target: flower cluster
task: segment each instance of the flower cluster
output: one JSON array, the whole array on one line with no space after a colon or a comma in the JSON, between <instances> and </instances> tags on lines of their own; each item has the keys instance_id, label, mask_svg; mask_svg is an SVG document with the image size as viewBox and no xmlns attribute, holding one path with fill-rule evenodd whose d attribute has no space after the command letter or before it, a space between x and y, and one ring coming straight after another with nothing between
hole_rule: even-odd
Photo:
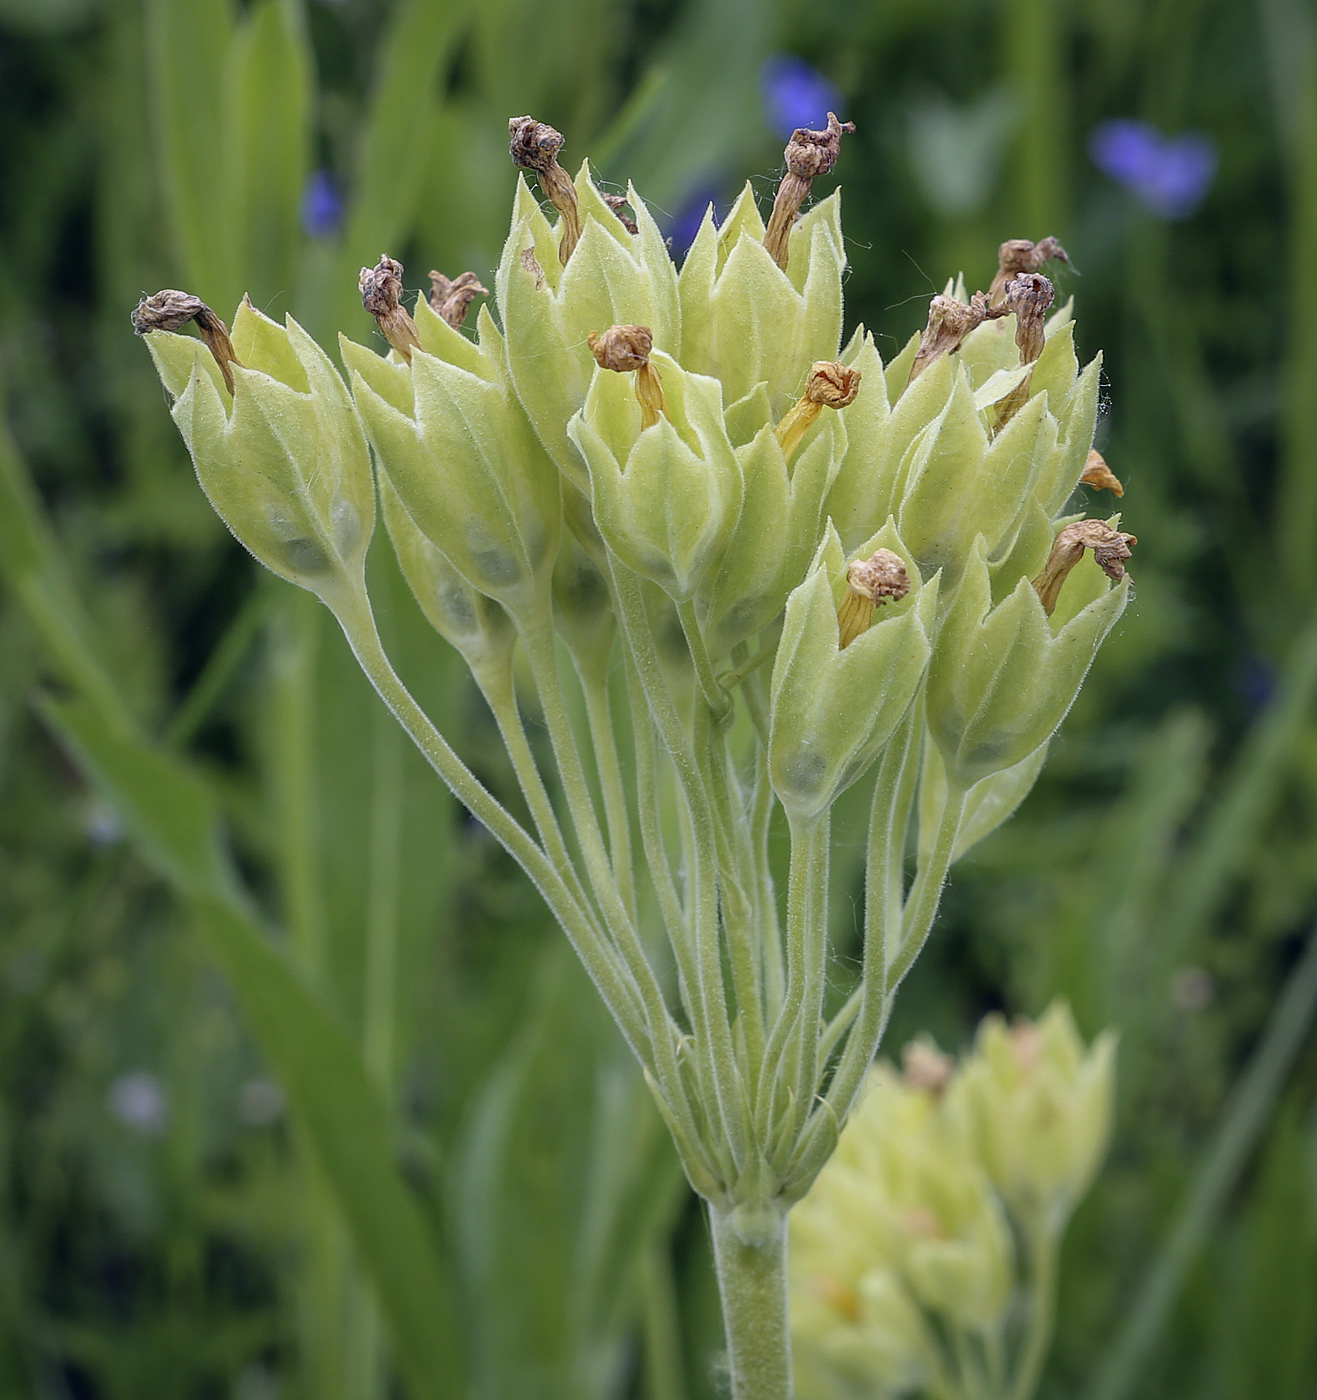
<instances>
[{"instance_id":1,"label":"flower cluster","mask_svg":"<svg viewBox=\"0 0 1317 1400\"><path fill-rule=\"evenodd\" d=\"M1029 1362L1041 1353L1051 1313L1052 1264L1069 1215L1090 1184L1105 1151L1110 1131L1114 1037L1106 1032L1086 1052L1067 1008L1057 1003L1036 1023L991 1017L981 1026L974 1049L957 1067L925 1040L906 1047L903 1074L885 1063L871 1071L870 1086L812 1191L792 1216L792 1287L800 1400L835 1400L928 1393L947 1397L1030 1393Z\"/></svg>"},{"instance_id":2,"label":"flower cluster","mask_svg":"<svg viewBox=\"0 0 1317 1400\"><path fill-rule=\"evenodd\" d=\"M951 861L1008 816L1027 791L1098 647L1126 604L1129 545L1117 523L1065 515L1077 486L1120 487L1091 457L1100 365L1078 366L1069 310L1054 311L1044 266L1065 255L1054 239L1005 243L988 292L934 297L928 327L886 365L863 326L842 346L844 247L836 192L801 212L852 128L830 114L826 128L795 130L767 225L748 186L720 227L707 214L680 268L639 194L604 194L584 165L573 179L558 163L563 137L528 116L510 122L511 156L558 212L552 223L523 175L490 304L479 307L473 339L462 327L480 281L431 273L432 298L403 303L404 268L387 255L361 273L361 297L389 351L341 338L346 379L291 318L281 327L243 301L232 332L198 299L167 291L136 311L205 492L255 557L332 608L367 675L444 780L535 880L642 1063L693 1186L709 1200L738 1398L765 1367L786 1374L785 1352L765 1358L765 1336L785 1336L784 1221L830 1154L874 1054L897 987L928 935ZM467 661L497 721L534 830L524 827L473 776L405 690L380 644L364 579L377 495L389 538L422 612ZM842 1013L826 1022L829 809L843 790L863 781L872 793L862 972ZM553 751L551 769L528 739L511 670L521 654ZM790 872L783 898L768 860L775 808L791 835ZM904 867L908 832L919 855L911 881ZM207 344L179 333L193 318Z\"/></svg>"}]
</instances>

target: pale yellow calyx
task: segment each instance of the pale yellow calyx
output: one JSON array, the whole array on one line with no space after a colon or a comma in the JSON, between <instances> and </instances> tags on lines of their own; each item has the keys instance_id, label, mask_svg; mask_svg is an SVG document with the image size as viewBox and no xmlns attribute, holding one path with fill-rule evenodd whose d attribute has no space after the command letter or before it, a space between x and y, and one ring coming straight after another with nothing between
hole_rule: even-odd
<instances>
[{"instance_id":1,"label":"pale yellow calyx","mask_svg":"<svg viewBox=\"0 0 1317 1400\"><path fill-rule=\"evenodd\" d=\"M880 548L869 559L853 561L847 569L847 592L838 610L839 650L847 647L870 627L876 610L889 600L900 601L908 594L910 587L909 575L903 560L891 550Z\"/></svg>"},{"instance_id":2,"label":"pale yellow calyx","mask_svg":"<svg viewBox=\"0 0 1317 1400\"><path fill-rule=\"evenodd\" d=\"M476 296L489 295L474 272L466 271L453 280L434 269L428 273L431 283L430 306L445 322L454 328L459 328L463 325L471 302Z\"/></svg>"},{"instance_id":3,"label":"pale yellow calyx","mask_svg":"<svg viewBox=\"0 0 1317 1400\"><path fill-rule=\"evenodd\" d=\"M363 308L375 318L381 332L392 347L410 365L413 348L420 348L420 340L411 315L401 304L403 264L383 253L375 268L361 268L359 279Z\"/></svg>"},{"instance_id":4,"label":"pale yellow calyx","mask_svg":"<svg viewBox=\"0 0 1317 1400\"><path fill-rule=\"evenodd\" d=\"M839 362L818 361L812 364L803 396L783 417L776 426L775 433L784 455L788 462L810 428L816 421L824 407L840 409L853 402L858 392L862 376L860 371Z\"/></svg>"},{"instance_id":5,"label":"pale yellow calyx","mask_svg":"<svg viewBox=\"0 0 1317 1400\"><path fill-rule=\"evenodd\" d=\"M1062 529L1054 540L1049 557L1042 571L1032 582L1046 613L1050 616L1054 611L1066 578L1083 557L1085 549L1092 549L1095 560L1109 578L1118 583L1125 575L1124 563L1131 557L1131 547L1137 543L1137 536L1119 532L1100 520L1093 519L1076 522Z\"/></svg>"},{"instance_id":6,"label":"pale yellow calyx","mask_svg":"<svg viewBox=\"0 0 1317 1400\"><path fill-rule=\"evenodd\" d=\"M604 331L591 333L586 339L599 367L619 373L635 372L636 376L636 396L641 409L641 430L657 425L660 415L666 414L666 404L661 377L649 358L653 347L651 330L646 326L616 325Z\"/></svg>"},{"instance_id":7,"label":"pale yellow calyx","mask_svg":"<svg viewBox=\"0 0 1317 1400\"><path fill-rule=\"evenodd\" d=\"M823 132L802 128L794 130L784 152L787 171L780 184L764 238L764 245L779 267L785 270L788 264L789 236L797 214L809 193L812 179L833 170L839 154L841 135L855 132L854 122L840 123L835 114L828 112L828 126Z\"/></svg>"},{"instance_id":8,"label":"pale yellow calyx","mask_svg":"<svg viewBox=\"0 0 1317 1400\"><path fill-rule=\"evenodd\" d=\"M582 230L576 189L571 179L556 158L564 143L564 137L555 128L526 116L509 119L510 155L519 168L535 172L545 193L561 216L563 230L559 250L560 261L565 267L580 238Z\"/></svg>"},{"instance_id":9,"label":"pale yellow calyx","mask_svg":"<svg viewBox=\"0 0 1317 1400\"><path fill-rule=\"evenodd\" d=\"M911 368L907 387L931 364L944 355L958 352L965 338L982 323L1008 314L1008 307L990 307L986 294L977 291L968 303L963 303L952 297L939 295L932 298L927 326L922 334L919 348Z\"/></svg>"},{"instance_id":10,"label":"pale yellow calyx","mask_svg":"<svg viewBox=\"0 0 1317 1400\"><path fill-rule=\"evenodd\" d=\"M1038 272L1050 259L1069 263L1069 256L1055 237L1049 236L1036 243L1023 239L1008 240L1000 245L998 250L999 266L989 290L988 299L992 306L1000 305L1005 299L1007 284L1022 273Z\"/></svg>"},{"instance_id":11,"label":"pale yellow calyx","mask_svg":"<svg viewBox=\"0 0 1317 1400\"><path fill-rule=\"evenodd\" d=\"M1124 493L1123 485L1110 470L1103 457L1096 449L1091 449L1088 455L1084 471L1080 479L1081 484L1096 488L1109 490L1118 497L1122 497Z\"/></svg>"},{"instance_id":12,"label":"pale yellow calyx","mask_svg":"<svg viewBox=\"0 0 1317 1400\"><path fill-rule=\"evenodd\" d=\"M174 289L164 289L140 302L131 315L133 329L140 337L156 330L178 331L190 321L195 321L198 331L217 362L230 395L234 393L235 386L231 365L242 366L233 349L226 323L196 296Z\"/></svg>"}]
</instances>

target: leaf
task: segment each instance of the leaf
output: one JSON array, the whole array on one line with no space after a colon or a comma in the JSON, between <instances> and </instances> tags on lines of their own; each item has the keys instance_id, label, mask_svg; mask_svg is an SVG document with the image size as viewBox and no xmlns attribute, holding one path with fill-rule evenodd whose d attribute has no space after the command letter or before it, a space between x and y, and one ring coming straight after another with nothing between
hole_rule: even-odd
<instances>
[{"instance_id":1,"label":"leaf","mask_svg":"<svg viewBox=\"0 0 1317 1400\"><path fill-rule=\"evenodd\" d=\"M460 1354L452 1301L421 1211L390 1152L393 1131L387 1106L365 1071L356 1046L259 923L239 891L220 844L217 804L205 785L180 762L110 728L91 704L46 700L43 713L76 759L113 803L154 864L197 915L210 948L233 987L246 1018L298 1116L374 1284L395 1345L398 1361L416 1400L445 1400L460 1393Z\"/></svg>"},{"instance_id":2,"label":"leaf","mask_svg":"<svg viewBox=\"0 0 1317 1400\"><path fill-rule=\"evenodd\" d=\"M243 288L259 306L268 307L272 298L281 297L285 304L294 281L302 237L299 212L308 169L310 130L311 54L298 9L290 0L261 0L234 36L226 62L225 87L228 188L234 219L244 252L238 269L246 278ZM225 304L220 313L227 317L231 309Z\"/></svg>"},{"instance_id":3,"label":"leaf","mask_svg":"<svg viewBox=\"0 0 1317 1400\"><path fill-rule=\"evenodd\" d=\"M148 77L152 98L154 134L166 203L184 284L228 317L241 292L238 245L231 206L226 198L223 144L215 138L222 127L224 70L235 28L229 0L149 0L146 9Z\"/></svg>"}]
</instances>

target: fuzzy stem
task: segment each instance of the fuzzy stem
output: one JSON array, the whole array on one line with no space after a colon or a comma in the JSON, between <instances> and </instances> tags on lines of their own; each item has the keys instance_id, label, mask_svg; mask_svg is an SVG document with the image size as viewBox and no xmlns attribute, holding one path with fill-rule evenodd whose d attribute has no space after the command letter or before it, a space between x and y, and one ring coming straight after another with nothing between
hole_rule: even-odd
<instances>
[{"instance_id":1,"label":"fuzzy stem","mask_svg":"<svg viewBox=\"0 0 1317 1400\"><path fill-rule=\"evenodd\" d=\"M710 1206L710 1219L715 1261L728 1347L733 1400L790 1400L793 1395L787 1288L787 1235L785 1215L778 1221L776 1230L763 1244L745 1244L733 1227L733 1211Z\"/></svg>"},{"instance_id":2,"label":"fuzzy stem","mask_svg":"<svg viewBox=\"0 0 1317 1400\"><path fill-rule=\"evenodd\" d=\"M1054 1234L1042 1222L1034 1222L1029 1229L1029 1317L1026 1335L1010 1391L1010 1400L1030 1400L1037 1388L1050 1346L1054 1327L1057 1260L1057 1244Z\"/></svg>"},{"instance_id":3,"label":"fuzzy stem","mask_svg":"<svg viewBox=\"0 0 1317 1400\"><path fill-rule=\"evenodd\" d=\"M559 872L531 836L492 795L458 757L398 677L382 645L364 588L339 591L332 599L332 608L356 657L370 682L437 774L472 815L484 825L524 870L573 944L641 1065L653 1071L653 1058L639 991L614 950L598 935L587 912L577 902Z\"/></svg>"},{"instance_id":4,"label":"fuzzy stem","mask_svg":"<svg viewBox=\"0 0 1317 1400\"><path fill-rule=\"evenodd\" d=\"M612 868L623 901L633 921L637 919L637 911L629 814L609 696L607 674L587 672L581 675L587 717L604 804Z\"/></svg>"},{"instance_id":5,"label":"fuzzy stem","mask_svg":"<svg viewBox=\"0 0 1317 1400\"><path fill-rule=\"evenodd\" d=\"M621 635L642 688L651 718L676 771L693 830L691 898L688 902L688 919L694 928L696 978L706 1018L707 1040L699 1047L716 1092L708 1107L722 1134L722 1140L738 1166L744 1162L746 1147L740 1119L744 1092L736 1059L726 1001L718 936L717 884L710 874L710 856L714 843L708 793L672 697L654 643L637 576L610 555L609 566Z\"/></svg>"}]
</instances>

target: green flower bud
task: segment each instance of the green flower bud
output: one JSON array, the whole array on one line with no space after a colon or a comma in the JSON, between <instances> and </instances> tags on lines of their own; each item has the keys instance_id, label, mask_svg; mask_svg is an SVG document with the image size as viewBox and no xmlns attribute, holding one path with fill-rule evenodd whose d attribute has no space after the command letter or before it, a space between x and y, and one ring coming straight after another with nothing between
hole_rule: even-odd
<instances>
[{"instance_id":1,"label":"green flower bud","mask_svg":"<svg viewBox=\"0 0 1317 1400\"><path fill-rule=\"evenodd\" d=\"M478 682L510 667L516 634L511 618L500 604L471 586L411 520L387 475L381 475L379 486L383 518L402 572L428 622L463 656Z\"/></svg>"},{"instance_id":2,"label":"green flower bud","mask_svg":"<svg viewBox=\"0 0 1317 1400\"><path fill-rule=\"evenodd\" d=\"M1007 1206L1021 1219L1056 1232L1093 1180L1110 1138L1116 1036L1107 1030L1086 1051L1068 1007L1056 1001L1036 1024L1021 1019L1009 1028L1001 1016L990 1016L980 1028L974 1054L947 1090L947 1109L963 1140L982 1161Z\"/></svg>"},{"instance_id":3,"label":"green flower bud","mask_svg":"<svg viewBox=\"0 0 1317 1400\"><path fill-rule=\"evenodd\" d=\"M846 450L847 437L840 412L828 415L789 469L775 430L764 426L749 445L736 450L745 481L744 504L724 556L701 601L702 624L711 654L718 657L769 625L782 611L789 593L803 576L815 551L823 523L823 503Z\"/></svg>"},{"instance_id":4,"label":"green flower bud","mask_svg":"<svg viewBox=\"0 0 1317 1400\"><path fill-rule=\"evenodd\" d=\"M1005 600L993 608L982 537L974 543L968 565L946 615L929 669L927 712L929 728L942 753L950 781L967 790L985 777L1021 762L1051 737L1070 708L1097 649L1120 614L1128 597L1127 581L1107 591L1054 631L1036 590L1023 577Z\"/></svg>"},{"instance_id":5,"label":"green flower bud","mask_svg":"<svg viewBox=\"0 0 1317 1400\"><path fill-rule=\"evenodd\" d=\"M616 625L608 583L594 559L569 530L564 532L552 579L556 626L583 672L602 675L608 668Z\"/></svg>"},{"instance_id":6,"label":"green flower bud","mask_svg":"<svg viewBox=\"0 0 1317 1400\"><path fill-rule=\"evenodd\" d=\"M1017 764L980 780L969 791L952 855L953 862L994 831L1009 818L1032 789L1044 765L1048 748L1046 743ZM919 858L926 861L930 856L948 793L945 765L936 744L925 744L919 794Z\"/></svg>"},{"instance_id":7,"label":"green flower bud","mask_svg":"<svg viewBox=\"0 0 1317 1400\"><path fill-rule=\"evenodd\" d=\"M263 316L244 299L233 322L233 348L238 358L220 369L212 353L190 336L154 329L145 338L163 383L175 398L172 413L191 455L202 489L234 535L259 561L288 580L325 597L343 586L360 587L366 551L374 526L374 491L365 436L344 384L326 355L290 316L283 327ZM234 392L230 403L224 384L226 374L233 378Z\"/></svg>"},{"instance_id":8,"label":"green flower bud","mask_svg":"<svg viewBox=\"0 0 1317 1400\"><path fill-rule=\"evenodd\" d=\"M855 368L863 375L863 390L839 415L847 436L825 504L825 514L833 520L845 550L857 548L894 513L893 493L898 463L886 449L892 415L883 365L872 336L860 327L841 356L842 362Z\"/></svg>"},{"instance_id":9,"label":"green flower bud","mask_svg":"<svg viewBox=\"0 0 1317 1400\"><path fill-rule=\"evenodd\" d=\"M981 1335L997 1333L1004 1327L1014 1284L1013 1250L1007 1221L983 1167L960 1147L943 1109L939 1086L924 1086L882 1064L872 1071L869 1090L849 1119L835 1153L793 1215L791 1228L793 1327L796 1343L834 1358L846 1352L837 1343L848 1333L854 1342L866 1333L865 1282L877 1276L888 1281L881 1294L914 1302L944 1327ZM912 1379L935 1364L936 1344L925 1324L897 1302L890 1322L903 1324L886 1348L888 1376L898 1355ZM793 1311L812 1294L818 1301L811 1310Z\"/></svg>"},{"instance_id":10,"label":"green flower bud","mask_svg":"<svg viewBox=\"0 0 1317 1400\"><path fill-rule=\"evenodd\" d=\"M595 366L586 338L615 324L640 324L651 328L655 344L668 348L680 344L680 314L676 272L658 226L633 190L627 194L639 232L631 234L596 189L584 164L575 183L583 232L565 267L560 264L556 236L524 181L519 179L511 227L495 281L507 344L508 368L517 394L546 450L562 472L582 490L588 490L587 476L567 434L567 423L584 403Z\"/></svg>"},{"instance_id":11,"label":"green flower bud","mask_svg":"<svg viewBox=\"0 0 1317 1400\"><path fill-rule=\"evenodd\" d=\"M813 361L836 360L842 327L842 277L846 264L840 225L840 201L837 192L813 207L791 230L788 269L779 267L763 243L765 233L748 184L720 231L708 211L682 266L679 282L682 321L681 361L688 369L720 379L726 403L735 404L763 382L771 404L780 412L796 397Z\"/></svg>"},{"instance_id":12,"label":"green flower bud","mask_svg":"<svg viewBox=\"0 0 1317 1400\"><path fill-rule=\"evenodd\" d=\"M807 577L790 595L772 675L769 749L770 779L786 809L805 818L819 814L864 773L901 721L922 680L930 653L929 638L936 612L937 580L921 586L914 562L890 522L861 554L883 547L903 560L913 587L909 599L882 607L870 628L843 649L837 610L848 589L840 540L830 526Z\"/></svg>"},{"instance_id":13,"label":"green flower bud","mask_svg":"<svg viewBox=\"0 0 1317 1400\"><path fill-rule=\"evenodd\" d=\"M481 343L477 348L418 300L418 346L408 364L382 357L341 337L343 358L351 373L354 395L376 454L412 521L472 586L516 610L547 584L558 546L562 514L560 484L502 374L496 332L485 309L480 316Z\"/></svg>"},{"instance_id":14,"label":"green flower bud","mask_svg":"<svg viewBox=\"0 0 1317 1400\"><path fill-rule=\"evenodd\" d=\"M963 371L955 371L950 396L938 416L919 439L905 463L902 496L896 518L900 532L925 573L942 569L948 586L955 583L976 535L983 535L990 555L1010 536L1029 497L1041 465L1055 443L1055 425L1046 412L1046 398L1034 398L991 440L985 429L978 404Z\"/></svg>"},{"instance_id":15,"label":"green flower bud","mask_svg":"<svg viewBox=\"0 0 1317 1400\"><path fill-rule=\"evenodd\" d=\"M631 376L598 368L583 409L568 424L569 436L588 465L595 523L604 538L625 564L660 585L677 602L688 600L724 551L741 508L744 488L741 468L723 427L720 386L713 380L686 372L667 355L655 350L652 357L661 377L667 407L653 426L643 429Z\"/></svg>"}]
</instances>

